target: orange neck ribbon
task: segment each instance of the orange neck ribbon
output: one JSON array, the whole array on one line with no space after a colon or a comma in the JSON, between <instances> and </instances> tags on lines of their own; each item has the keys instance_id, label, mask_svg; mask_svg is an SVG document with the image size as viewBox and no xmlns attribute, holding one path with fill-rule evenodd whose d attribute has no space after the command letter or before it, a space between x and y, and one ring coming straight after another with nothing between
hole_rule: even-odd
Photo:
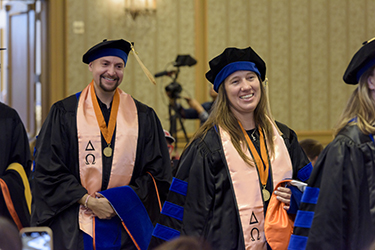
<instances>
[{"instance_id":1,"label":"orange neck ribbon","mask_svg":"<svg viewBox=\"0 0 375 250\"><path fill-rule=\"evenodd\" d=\"M92 80L91 85L91 96L96 116L97 120L99 124L100 130L104 138L108 145L111 143L112 137L115 129L119 104L119 93L117 88L116 90L113 97L112 109L110 115L108 126L107 125L105 121L95 94L94 83Z\"/></svg>"},{"instance_id":2,"label":"orange neck ribbon","mask_svg":"<svg viewBox=\"0 0 375 250\"><path fill-rule=\"evenodd\" d=\"M265 144L265 141L263 133L261 128L258 125L258 129L260 136L260 144L261 158L258 153L258 152L253 144L250 139L247 133L240 122L238 121L239 124L245 137L246 141L257 166L260 179L263 186L264 187L266 186L268 178L269 172L269 163L267 151ZM263 161L266 167L264 169L263 165ZM264 161L261 160L264 159Z\"/></svg>"}]
</instances>

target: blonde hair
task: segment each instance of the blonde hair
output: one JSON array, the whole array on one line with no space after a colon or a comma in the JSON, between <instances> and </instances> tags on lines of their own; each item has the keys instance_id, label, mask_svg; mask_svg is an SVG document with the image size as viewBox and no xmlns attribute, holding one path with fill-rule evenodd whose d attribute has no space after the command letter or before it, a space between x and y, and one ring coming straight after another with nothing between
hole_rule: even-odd
<instances>
[{"instance_id":1,"label":"blonde hair","mask_svg":"<svg viewBox=\"0 0 375 250\"><path fill-rule=\"evenodd\" d=\"M219 126L229 134L233 145L242 159L250 165L254 165L247 155L243 151L241 145L246 142L245 137L240 127L237 119L231 111L229 107L229 102L223 81L218 90L218 95L213 105L210 115L206 121L195 133L190 143L196 139L200 138L203 140L209 129L216 125ZM268 104L266 90L260 78L258 77L261 87L261 95L260 100L254 112L254 120L256 125L261 127L263 130L268 143L267 148L270 156L274 155L273 127L272 125L273 119Z\"/></svg>"},{"instance_id":2,"label":"blonde hair","mask_svg":"<svg viewBox=\"0 0 375 250\"><path fill-rule=\"evenodd\" d=\"M335 128L334 136L336 136L340 130L344 128L348 123L352 125L356 124L362 133L367 134L375 134L375 127L372 126L375 124L375 102L372 97L371 91L368 86L368 78L374 74L375 65L368 70L360 76L358 87L354 90L347 103ZM352 121L354 117L357 121Z\"/></svg>"}]
</instances>

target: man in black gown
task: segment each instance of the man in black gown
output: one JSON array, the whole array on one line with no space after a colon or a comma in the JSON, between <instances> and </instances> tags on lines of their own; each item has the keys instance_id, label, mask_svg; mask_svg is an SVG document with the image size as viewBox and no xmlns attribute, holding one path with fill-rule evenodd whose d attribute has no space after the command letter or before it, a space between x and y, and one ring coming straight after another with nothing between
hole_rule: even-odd
<instances>
[{"instance_id":1,"label":"man in black gown","mask_svg":"<svg viewBox=\"0 0 375 250\"><path fill-rule=\"evenodd\" d=\"M130 43L121 39L101 42L87 51L83 57L83 62L89 65L89 69L93 74L93 80L83 91L54 104L41 130L36 144L35 169L33 176L33 202L31 222L35 226L50 226L53 231L55 249L93 249L93 244L99 249L142 249L147 248L154 222L160 212L161 203L166 197L171 177L169 155L162 128L159 120L153 109L141 103L116 87L121 83L128 54L132 47Z\"/></svg>"}]
</instances>

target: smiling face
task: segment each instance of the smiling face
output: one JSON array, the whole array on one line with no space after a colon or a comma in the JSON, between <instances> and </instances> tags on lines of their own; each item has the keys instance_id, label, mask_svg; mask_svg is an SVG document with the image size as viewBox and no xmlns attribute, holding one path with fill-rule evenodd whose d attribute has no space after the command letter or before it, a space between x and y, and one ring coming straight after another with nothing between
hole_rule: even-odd
<instances>
[{"instance_id":1,"label":"smiling face","mask_svg":"<svg viewBox=\"0 0 375 250\"><path fill-rule=\"evenodd\" d=\"M92 72L94 81L95 87L96 92L100 92L104 94L113 93L120 84L122 82L124 69L125 65L123 60L121 58L114 56L107 56L96 59L89 64L89 70Z\"/></svg>"},{"instance_id":2,"label":"smiling face","mask_svg":"<svg viewBox=\"0 0 375 250\"><path fill-rule=\"evenodd\" d=\"M254 112L261 98L261 87L259 79L257 74L251 71L236 71L227 77L224 82L224 86L226 91L229 102L229 106L231 110L238 120L242 122L250 118L253 119L254 117Z\"/></svg>"},{"instance_id":3,"label":"smiling face","mask_svg":"<svg viewBox=\"0 0 375 250\"><path fill-rule=\"evenodd\" d=\"M369 92L371 97L374 102L375 100L375 68L373 68L372 72L368 78L367 81Z\"/></svg>"}]
</instances>

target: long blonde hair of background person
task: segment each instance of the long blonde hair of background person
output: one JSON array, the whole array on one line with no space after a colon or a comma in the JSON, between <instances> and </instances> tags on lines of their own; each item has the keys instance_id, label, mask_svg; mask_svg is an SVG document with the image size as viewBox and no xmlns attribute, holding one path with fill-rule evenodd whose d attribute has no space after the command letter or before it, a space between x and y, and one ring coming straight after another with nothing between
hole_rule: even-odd
<instances>
[{"instance_id":1,"label":"long blonde hair of background person","mask_svg":"<svg viewBox=\"0 0 375 250\"><path fill-rule=\"evenodd\" d=\"M372 125L375 125L375 102L371 95L371 91L368 86L368 78L374 74L375 66L373 66L364 73L362 75L359 80L359 85L353 92L348 101L345 108L336 126L334 135L337 135L341 129L349 123L356 123L361 132L365 134L375 134L375 127ZM350 121L357 116L357 122L350 122Z\"/></svg>"}]
</instances>

